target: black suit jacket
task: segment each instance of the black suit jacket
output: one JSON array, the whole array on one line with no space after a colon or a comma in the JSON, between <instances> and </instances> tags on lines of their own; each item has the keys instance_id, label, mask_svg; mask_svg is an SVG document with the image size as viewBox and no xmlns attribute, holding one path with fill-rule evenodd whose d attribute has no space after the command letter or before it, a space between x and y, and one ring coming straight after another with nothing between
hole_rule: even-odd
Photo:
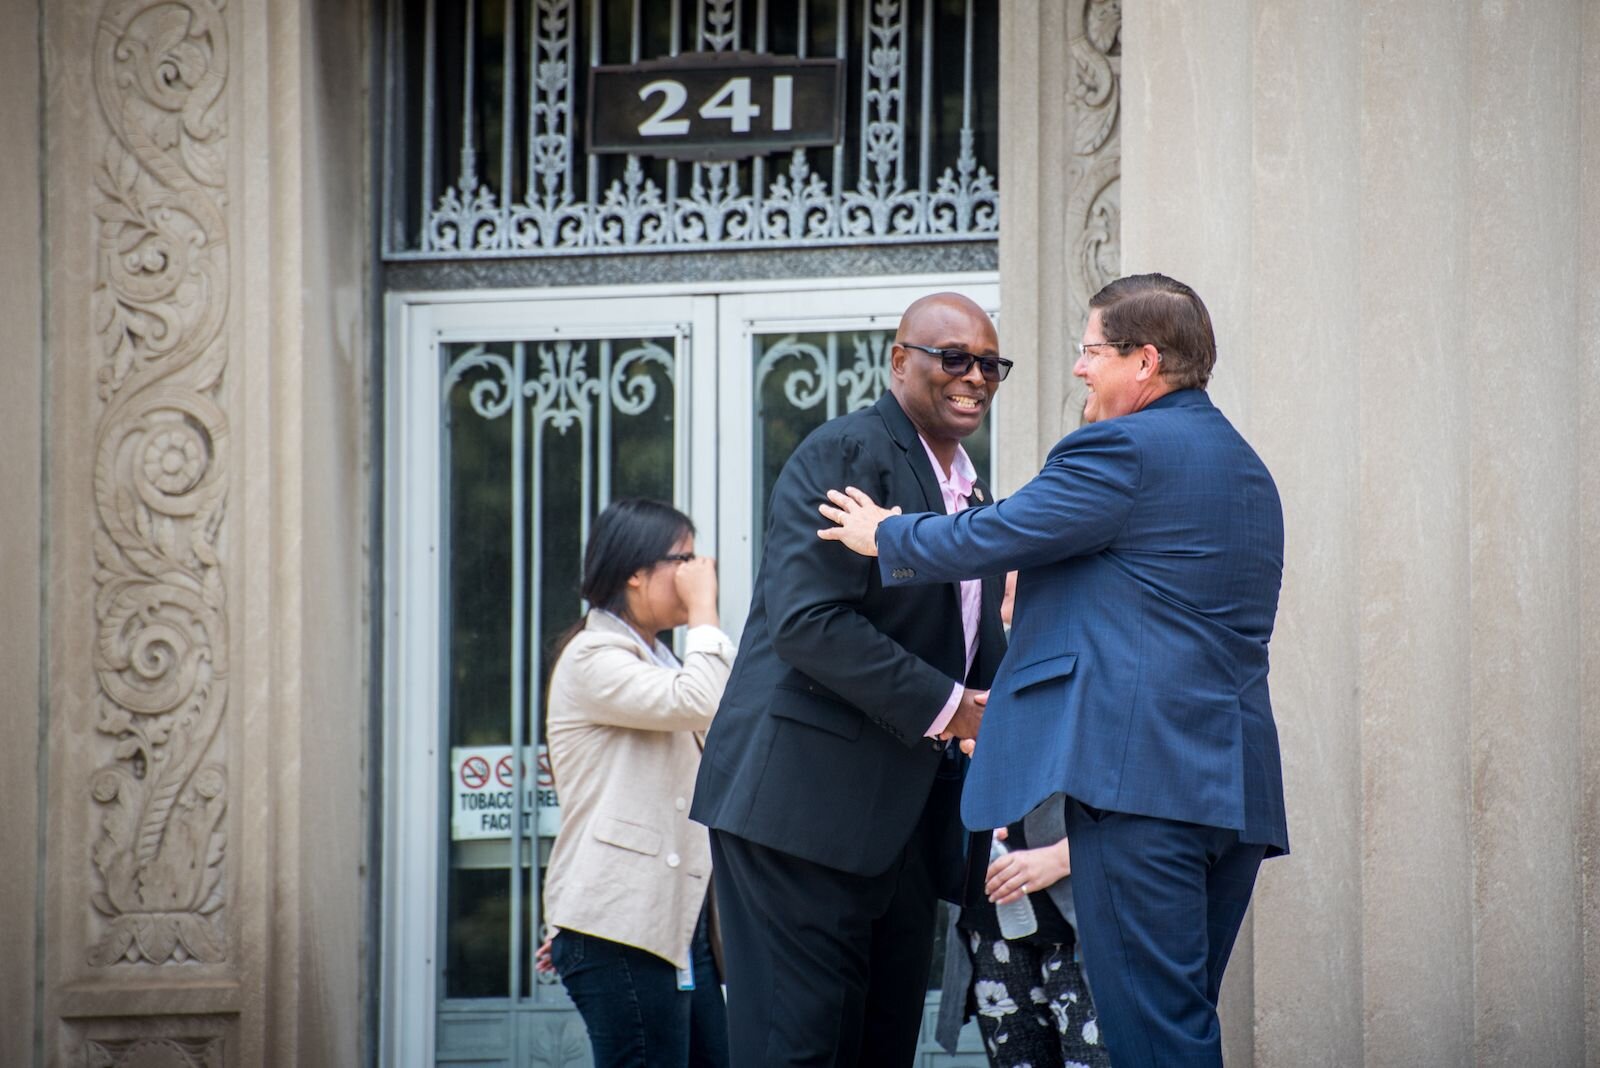
<instances>
[{"instance_id":1,"label":"black suit jacket","mask_svg":"<svg viewBox=\"0 0 1600 1068\"><path fill-rule=\"evenodd\" d=\"M873 407L833 419L808 436L786 463L773 490L762 560L736 664L706 742L690 816L707 826L828 867L870 877L888 870L930 807L944 896L959 900L963 858L969 851L959 820L959 789L967 758L948 755L924 734L947 701L955 681L986 690L1005 651L1005 637L998 612L1004 577L984 579L978 648L970 677L962 681L965 651L957 583L884 590L876 562L816 536L826 522L816 510L828 489L853 485L887 507L943 513L944 505L932 466L912 424L888 391ZM970 505L990 503L990 491L980 482Z\"/></svg>"}]
</instances>

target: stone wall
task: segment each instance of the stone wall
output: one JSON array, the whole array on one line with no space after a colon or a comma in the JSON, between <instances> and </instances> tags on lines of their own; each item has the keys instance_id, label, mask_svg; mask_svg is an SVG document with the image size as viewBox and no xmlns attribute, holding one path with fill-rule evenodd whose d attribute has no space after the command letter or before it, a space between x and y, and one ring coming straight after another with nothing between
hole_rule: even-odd
<instances>
[{"instance_id":1,"label":"stone wall","mask_svg":"<svg viewBox=\"0 0 1600 1068\"><path fill-rule=\"evenodd\" d=\"M1284 492L1289 552L1271 679L1285 755L1293 856L1267 864L1223 994L1229 1064L1600 1064L1600 894L1594 889L1600 806L1600 474L1600 211L1600 9L1576 0L1534 6L1426 0L1327 7L1260 0L1201 5L1172 0L1130 0L1121 6L1121 263L1123 271L1162 270L1197 286L1218 323L1220 358L1212 395L1260 449ZM1077 234L1042 203L1040 236L1002 228L1006 347L1046 357L1082 329L1081 313L1050 289ZM1031 155L1059 162L1076 116L1036 108L1037 71L1072 63L1071 45L1050 5L1017 5L1006 37L1035 64L1004 67L1005 121L1037 132ZM1046 180L1006 167L1003 201L1012 218L1028 218ZM1041 396L1032 461L1060 433ZM1010 440L1008 472L1026 472L1028 441Z\"/></svg>"},{"instance_id":2,"label":"stone wall","mask_svg":"<svg viewBox=\"0 0 1600 1068\"><path fill-rule=\"evenodd\" d=\"M5 619L5 640L0 643L0 679L5 683L0 703L0 814L0 989L0 1065L28 1065L34 1037L39 796L41 535L43 345L41 260L38 5L34 0L2 0L0 10L7 31L0 39L0 139L7 149L6 178L0 190L0 312L7 334L0 388L0 532L0 618Z\"/></svg>"},{"instance_id":3,"label":"stone wall","mask_svg":"<svg viewBox=\"0 0 1600 1068\"><path fill-rule=\"evenodd\" d=\"M368 904L367 518L371 513L368 403L367 4L112 1L42 6L42 34L28 42L43 56L44 294L48 366L45 638L48 669L39 1063L173 1066L361 1063Z\"/></svg>"},{"instance_id":4,"label":"stone wall","mask_svg":"<svg viewBox=\"0 0 1600 1068\"><path fill-rule=\"evenodd\" d=\"M1087 295L1114 273L1159 268L1195 284L1213 309L1222 349L1213 395L1259 447L1281 483L1289 523L1289 564L1273 659L1295 854L1268 865L1224 995L1229 1064L1600 1064L1600 464L1600 114L1600 5L1422 1L1325 9L1270 0L1007 3L1002 28L1002 344L1020 358L1001 431L1000 481L1014 488L1075 420L1082 396L1069 372ZM369 3L114 0L60 5L7 0L0 137L7 146L0 295L12 341L0 404L0 595L6 620L0 838L0 1064L362 1064L371 944L368 657L380 628L366 613L372 479L367 158Z\"/></svg>"}]
</instances>

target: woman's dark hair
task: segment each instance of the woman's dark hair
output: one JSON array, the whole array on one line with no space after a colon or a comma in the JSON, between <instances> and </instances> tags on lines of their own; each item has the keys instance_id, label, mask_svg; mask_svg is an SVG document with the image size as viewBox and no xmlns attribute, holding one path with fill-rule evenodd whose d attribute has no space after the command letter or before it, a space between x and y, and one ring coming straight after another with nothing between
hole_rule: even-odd
<instances>
[{"instance_id":1,"label":"woman's dark hair","mask_svg":"<svg viewBox=\"0 0 1600 1068\"><path fill-rule=\"evenodd\" d=\"M591 529L585 553L580 593L592 606L623 614L628 579L639 570L659 562L669 554L676 543L696 531L689 517L666 503L646 498L629 498L613 502L596 519Z\"/></svg>"},{"instance_id":2,"label":"woman's dark hair","mask_svg":"<svg viewBox=\"0 0 1600 1068\"><path fill-rule=\"evenodd\" d=\"M632 575L663 560L678 542L696 532L693 523L688 516L664 502L645 498L627 498L615 501L600 513L591 527L585 552L579 592L592 608L601 608L625 617L627 583ZM552 666L568 642L584 627L581 618L554 642L548 662Z\"/></svg>"}]
</instances>

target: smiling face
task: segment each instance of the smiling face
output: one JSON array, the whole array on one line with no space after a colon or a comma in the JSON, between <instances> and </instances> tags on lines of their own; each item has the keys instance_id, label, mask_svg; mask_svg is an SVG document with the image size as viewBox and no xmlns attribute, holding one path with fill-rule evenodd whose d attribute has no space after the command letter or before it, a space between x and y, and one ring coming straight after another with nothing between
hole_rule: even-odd
<instances>
[{"instance_id":1,"label":"smiling face","mask_svg":"<svg viewBox=\"0 0 1600 1068\"><path fill-rule=\"evenodd\" d=\"M1148 394L1151 390L1150 354L1145 351L1147 347L1120 349L1104 344L1107 340L1102 324L1100 309L1092 309L1081 340L1088 351L1078 358L1072 373L1084 382L1088 390L1083 413L1083 423L1092 423L1131 413L1148 403Z\"/></svg>"},{"instance_id":2,"label":"smiling face","mask_svg":"<svg viewBox=\"0 0 1600 1068\"><path fill-rule=\"evenodd\" d=\"M936 349L954 349L980 356L998 355L998 340L994 325L978 305L956 294L937 294L914 303L901 321L891 359L891 391L916 428L936 451L954 446L979 428L999 383L985 380L976 361L963 376L953 376L943 371L940 358L904 345L914 344Z\"/></svg>"}]
</instances>

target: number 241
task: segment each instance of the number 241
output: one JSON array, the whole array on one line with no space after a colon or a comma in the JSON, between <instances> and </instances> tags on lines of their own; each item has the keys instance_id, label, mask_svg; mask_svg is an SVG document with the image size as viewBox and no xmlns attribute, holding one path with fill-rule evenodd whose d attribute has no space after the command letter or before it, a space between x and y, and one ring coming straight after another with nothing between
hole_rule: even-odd
<instances>
[{"instance_id":1,"label":"number 241","mask_svg":"<svg viewBox=\"0 0 1600 1068\"><path fill-rule=\"evenodd\" d=\"M674 79L658 79L643 86L638 93L640 100L648 100L652 95L661 94L664 98L655 112L638 127L638 134L648 137L679 136L689 133L690 119L673 117L687 104L688 93L683 83ZM731 133L748 133L751 129L751 120L761 115L761 108L751 103L751 79L747 76L736 76L725 82L715 94L698 108L698 114L705 119L728 119ZM771 128L775 132L791 130L792 125L793 76L777 75L773 77Z\"/></svg>"}]
</instances>

